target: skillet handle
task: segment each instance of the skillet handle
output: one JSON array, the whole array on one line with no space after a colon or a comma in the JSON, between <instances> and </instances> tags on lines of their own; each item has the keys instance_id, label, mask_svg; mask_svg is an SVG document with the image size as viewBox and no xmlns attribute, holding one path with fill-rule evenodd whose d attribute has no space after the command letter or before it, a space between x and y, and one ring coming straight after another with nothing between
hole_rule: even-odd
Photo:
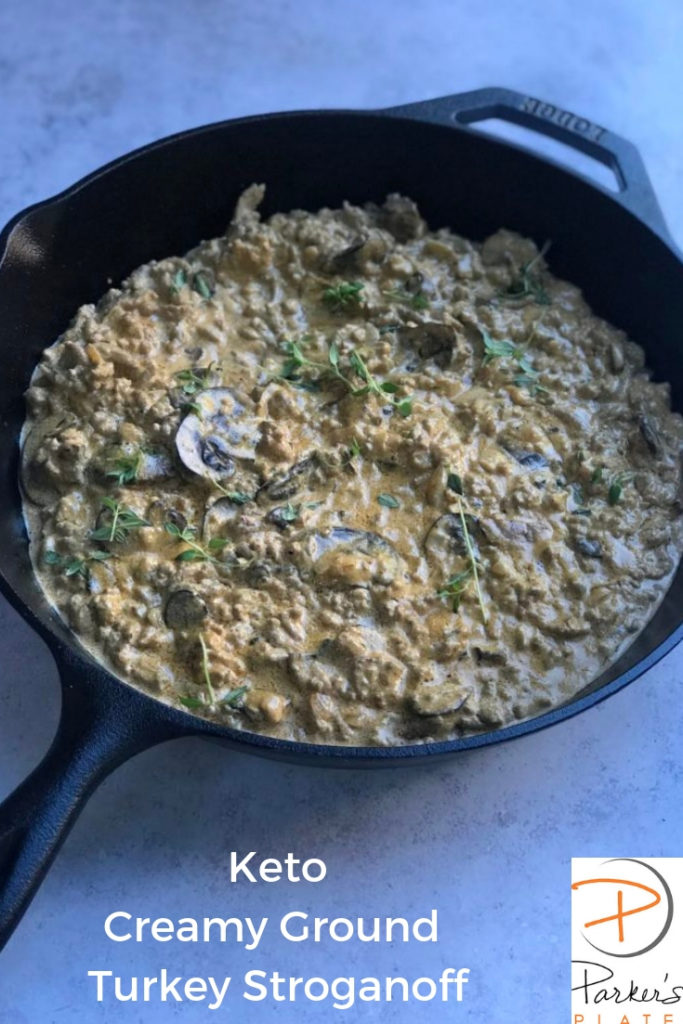
<instances>
[{"instance_id":1,"label":"skillet handle","mask_svg":"<svg viewBox=\"0 0 683 1024\"><path fill-rule=\"evenodd\" d=\"M115 689L100 687L95 679L85 679L78 674L64 675L61 718L53 743L43 760L27 779L0 805L0 951L4 947L29 904L85 802L100 782L114 769L130 756L178 733L149 711L143 696L121 685Z\"/></svg>"},{"instance_id":2,"label":"skillet handle","mask_svg":"<svg viewBox=\"0 0 683 1024\"><path fill-rule=\"evenodd\" d=\"M620 204L643 221L669 244L673 244L653 188L639 152L631 142L584 118L548 102L504 88L491 87L388 109L385 113L413 117L451 126L455 124L465 127L487 119L496 118L532 129L540 134L554 138L593 158L614 171L620 190L614 197Z\"/></svg>"}]
</instances>

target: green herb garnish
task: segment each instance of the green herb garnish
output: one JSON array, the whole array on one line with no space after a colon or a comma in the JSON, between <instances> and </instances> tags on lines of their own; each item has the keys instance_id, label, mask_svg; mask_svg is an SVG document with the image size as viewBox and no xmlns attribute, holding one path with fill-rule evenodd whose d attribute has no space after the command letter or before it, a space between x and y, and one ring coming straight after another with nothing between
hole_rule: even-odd
<instances>
[{"instance_id":1,"label":"green herb garnish","mask_svg":"<svg viewBox=\"0 0 683 1024\"><path fill-rule=\"evenodd\" d=\"M99 517L109 521L92 531L90 535L93 540L121 543L126 540L132 530L149 526L150 523L138 515L132 508L106 496L102 500L102 508Z\"/></svg>"},{"instance_id":2,"label":"green herb garnish","mask_svg":"<svg viewBox=\"0 0 683 1024\"><path fill-rule=\"evenodd\" d=\"M362 456L362 450L358 441L355 435L348 450L349 452L349 456L351 459Z\"/></svg>"},{"instance_id":3,"label":"green herb garnish","mask_svg":"<svg viewBox=\"0 0 683 1024\"><path fill-rule=\"evenodd\" d=\"M199 544L195 539L197 532L195 527L187 526L182 529L172 522L164 522L164 530L178 541L188 545L185 549L176 556L175 560L180 562L203 561L218 562L213 553L220 551L228 544L228 539L218 538L211 539L205 547Z\"/></svg>"},{"instance_id":4,"label":"green herb garnish","mask_svg":"<svg viewBox=\"0 0 683 1024\"><path fill-rule=\"evenodd\" d=\"M87 580L89 576L88 562L102 562L111 557L110 552L96 551L82 557L62 555L52 549L44 552L44 562L49 565L60 569L66 577L78 576Z\"/></svg>"},{"instance_id":5,"label":"green herb garnish","mask_svg":"<svg viewBox=\"0 0 683 1024\"><path fill-rule=\"evenodd\" d=\"M234 709L241 707L242 699L249 689L245 684L230 691L221 699L220 703Z\"/></svg>"},{"instance_id":6,"label":"green herb garnish","mask_svg":"<svg viewBox=\"0 0 683 1024\"><path fill-rule=\"evenodd\" d=\"M449 472L447 478L447 487L461 497L464 494L463 483L461 476L454 472Z\"/></svg>"},{"instance_id":7,"label":"green herb garnish","mask_svg":"<svg viewBox=\"0 0 683 1024\"><path fill-rule=\"evenodd\" d=\"M106 476L115 480L118 486L122 486L134 482L137 478L141 467L143 455L142 450L138 450L134 453L129 455L123 454L113 461L110 468L106 472Z\"/></svg>"},{"instance_id":8,"label":"green herb garnish","mask_svg":"<svg viewBox=\"0 0 683 1024\"><path fill-rule=\"evenodd\" d=\"M327 365L309 359L304 353L298 343L293 341L286 342L287 358L280 374L281 378L298 383L300 371L313 369L321 371L321 381L330 380L338 380L347 387L352 396L358 397L370 394L375 394L396 408L401 416L406 417L412 412L412 400L408 397L398 398L399 386L391 381L379 382L369 370L363 358L357 350L351 349L348 355L348 369L342 369L342 357L337 344L334 340L329 344ZM354 378L358 377L362 384L358 385Z\"/></svg>"},{"instance_id":9,"label":"green herb garnish","mask_svg":"<svg viewBox=\"0 0 683 1024\"><path fill-rule=\"evenodd\" d=\"M172 278L170 287L173 294L177 295L187 283L187 279L185 271L180 267L174 274Z\"/></svg>"},{"instance_id":10,"label":"green herb garnish","mask_svg":"<svg viewBox=\"0 0 683 1024\"><path fill-rule=\"evenodd\" d=\"M192 396L205 388L209 377L212 372L214 363L206 367L187 368L176 372L174 376L183 393L188 396ZM197 409L196 404L193 408Z\"/></svg>"},{"instance_id":11,"label":"green herb garnish","mask_svg":"<svg viewBox=\"0 0 683 1024\"><path fill-rule=\"evenodd\" d=\"M485 328L480 327L485 353L482 365L485 366L499 358L511 358L515 360L518 368L521 372L514 377L513 382L517 387L526 388L533 395L540 393L549 393L547 388L538 383L539 372L530 363L523 349L509 341L492 339L488 332Z\"/></svg>"},{"instance_id":12,"label":"green herb garnish","mask_svg":"<svg viewBox=\"0 0 683 1024\"><path fill-rule=\"evenodd\" d=\"M244 492L236 491L228 491L225 496L234 504L241 505L245 504L252 500L252 496Z\"/></svg>"},{"instance_id":13,"label":"green herb garnish","mask_svg":"<svg viewBox=\"0 0 683 1024\"><path fill-rule=\"evenodd\" d=\"M458 611L462 595L470 578L474 581L478 601L481 611L484 624L488 623L488 614L484 602L480 584L477 559L470 536L465 513L461 496L458 494L457 501L465 546L470 565L467 568L453 577L437 592L437 596L453 598L453 611Z\"/></svg>"},{"instance_id":14,"label":"green herb garnish","mask_svg":"<svg viewBox=\"0 0 683 1024\"><path fill-rule=\"evenodd\" d=\"M212 298L216 290L211 285L204 274L200 270L193 275L192 284L192 288L203 298L207 300Z\"/></svg>"},{"instance_id":15,"label":"green herb garnish","mask_svg":"<svg viewBox=\"0 0 683 1024\"><path fill-rule=\"evenodd\" d=\"M391 509L395 509L400 507L400 502L392 495L388 493L380 493L377 497L378 503L382 506Z\"/></svg>"},{"instance_id":16,"label":"green herb garnish","mask_svg":"<svg viewBox=\"0 0 683 1024\"><path fill-rule=\"evenodd\" d=\"M607 498L609 506L613 506L619 503L622 497L625 484L629 482L632 478L632 474L628 472L622 472L613 478L609 486Z\"/></svg>"},{"instance_id":17,"label":"green herb garnish","mask_svg":"<svg viewBox=\"0 0 683 1024\"><path fill-rule=\"evenodd\" d=\"M469 532L463 505L462 498L458 495L458 509L463 531L463 535L470 563L478 600L484 623L488 623L488 614L486 610L480 585L476 556L474 551Z\"/></svg>"},{"instance_id":18,"label":"green herb garnish","mask_svg":"<svg viewBox=\"0 0 683 1024\"><path fill-rule=\"evenodd\" d=\"M407 304L416 311L427 309L429 306L429 301L425 295L420 291L415 293L410 291L406 288L402 289L394 289L388 290L383 293L389 299Z\"/></svg>"},{"instance_id":19,"label":"green herb garnish","mask_svg":"<svg viewBox=\"0 0 683 1024\"><path fill-rule=\"evenodd\" d=\"M327 288L323 293L323 302L334 310L337 310L360 303L360 294L364 287L364 284L359 282L345 282L337 286Z\"/></svg>"},{"instance_id":20,"label":"green herb garnish","mask_svg":"<svg viewBox=\"0 0 683 1024\"><path fill-rule=\"evenodd\" d=\"M211 677L209 654L207 646L202 634L199 634L199 640L201 651L200 665L203 682L206 689L206 700L197 697L187 696L181 696L178 701L188 709L194 710L206 707L213 709L220 705L224 705L232 709L240 708L242 699L249 688L245 685L238 687L230 691L221 699L217 700L213 683Z\"/></svg>"},{"instance_id":21,"label":"green herb garnish","mask_svg":"<svg viewBox=\"0 0 683 1024\"><path fill-rule=\"evenodd\" d=\"M531 297L540 305L548 305L552 302L537 274L533 272L536 264L547 252L550 246L550 241L546 241L537 254L529 261L520 268L519 274L502 294L508 299L520 299Z\"/></svg>"},{"instance_id":22,"label":"green herb garnish","mask_svg":"<svg viewBox=\"0 0 683 1024\"><path fill-rule=\"evenodd\" d=\"M459 610L462 596L472 576L472 568L468 567L451 578L442 588L437 591L437 596L443 598L447 598L452 600L452 608L455 613Z\"/></svg>"}]
</instances>

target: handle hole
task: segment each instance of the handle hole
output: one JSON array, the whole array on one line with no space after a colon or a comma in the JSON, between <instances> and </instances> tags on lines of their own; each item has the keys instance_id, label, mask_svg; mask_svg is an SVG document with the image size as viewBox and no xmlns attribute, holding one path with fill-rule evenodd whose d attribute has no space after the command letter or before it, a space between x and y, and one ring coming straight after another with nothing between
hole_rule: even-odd
<instances>
[{"instance_id":1,"label":"handle hole","mask_svg":"<svg viewBox=\"0 0 683 1024\"><path fill-rule=\"evenodd\" d=\"M593 157L579 151L567 144L526 127L495 117L473 121L467 118L457 118L469 127L505 141L517 144L536 153L550 158L585 176L595 183L616 193L622 191L622 186L615 170Z\"/></svg>"}]
</instances>

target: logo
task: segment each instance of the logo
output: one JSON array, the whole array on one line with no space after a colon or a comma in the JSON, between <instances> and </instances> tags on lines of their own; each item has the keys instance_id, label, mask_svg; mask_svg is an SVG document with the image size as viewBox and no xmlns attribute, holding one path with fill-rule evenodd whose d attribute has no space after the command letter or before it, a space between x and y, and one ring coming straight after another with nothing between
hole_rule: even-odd
<instances>
[{"instance_id":1,"label":"logo","mask_svg":"<svg viewBox=\"0 0 683 1024\"><path fill-rule=\"evenodd\" d=\"M589 916L596 913L605 915L583 922L584 938L596 950L607 955L626 958L642 955L660 943L670 928L673 916L673 899L670 888L660 872L645 862L631 858L615 858L602 863L604 870L602 877L580 879L572 883L572 890L576 892L590 886L581 897L579 911ZM632 920L641 914L648 914L647 919ZM587 936L590 929L596 929L595 938ZM640 879L648 877L649 885ZM612 907L612 913L604 913Z\"/></svg>"},{"instance_id":2,"label":"logo","mask_svg":"<svg viewBox=\"0 0 683 1024\"><path fill-rule=\"evenodd\" d=\"M683 1024L683 969L680 962L680 951L683 940L683 916L678 911L683 905L683 858L620 858L576 858L572 860L571 899L572 921L572 1024L641 1024L643 1012L660 1009L660 1019L669 1024Z\"/></svg>"}]
</instances>

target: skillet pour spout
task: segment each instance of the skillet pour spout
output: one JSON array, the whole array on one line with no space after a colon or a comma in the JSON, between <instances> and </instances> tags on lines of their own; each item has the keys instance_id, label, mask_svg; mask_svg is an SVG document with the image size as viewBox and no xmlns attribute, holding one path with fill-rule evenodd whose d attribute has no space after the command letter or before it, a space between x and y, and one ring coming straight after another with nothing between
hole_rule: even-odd
<instances>
[{"instance_id":1,"label":"skillet pour spout","mask_svg":"<svg viewBox=\"0 0 683 1024\"><path fill-rule=\"evenodd\" d=\"M336 747L281 740L227 728L166 705L133 689L91 658L48 605L32 572L19 488L19 438L25 415L23 396L42 351L62 333L79 306L94 301L141 264L189 249L199 241L222 233L239 194L252 180L269 183L264 213L382 200L392 191L413 197L432 226L446 225L469 238L482 239L503 226L538 239L552 238L554 269L581 287L594 310L643 345L656 380L671 380L673 406L683 410L683 369L679 327L683 319L683 261L671 240L640 157L632 145L590 121L535 98L496 87L378 111L312 111L252 117L211 125L155 142L100 169L61 194L18 214L0 235L1 376L0 489L0 590L49 646L59 665L63 694L60 727L46 758L0 807L0 948L7 942L84 803L104 777L134 753L177 736L200 735L216 739L236 750L312 766L374 767L425 762L531 733L582 712L643 674L682 638L683 576L680 567L671 588L652 620L625 653L584 691L559 708L504 729L439 742L391 747ZM562 141L612 169L620 189L614 193L532 152L482 133L473 126L490 118L501 118Z\"/></svg>"}]
</instances>

